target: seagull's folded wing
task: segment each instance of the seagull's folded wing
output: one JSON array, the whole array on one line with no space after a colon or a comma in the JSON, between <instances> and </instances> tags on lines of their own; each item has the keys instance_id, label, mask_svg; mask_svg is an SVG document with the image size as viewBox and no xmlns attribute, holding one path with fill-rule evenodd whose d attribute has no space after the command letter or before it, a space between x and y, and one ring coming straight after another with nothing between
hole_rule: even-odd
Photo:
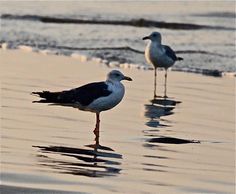
<instances>
[{"instance_id":1,"label":"seagull's folded wing","mask_svg":"<svg viewBox=\"0 0 236 194\"><path fill-rule=\"evenodd\" d=\"M59 92L51 92L47 91L39 92L33 92L33 94L35 94L39 95L43 99L37 102L48 103L57 103L66 104L79 103L83 106L86 106L93 102L96 98L107 96L111 94L111 91L108 90L108 85L104 82L97 82L93 83L87 84L86 85L73 89L65 91Z\"/></svg>"}]
</instances>

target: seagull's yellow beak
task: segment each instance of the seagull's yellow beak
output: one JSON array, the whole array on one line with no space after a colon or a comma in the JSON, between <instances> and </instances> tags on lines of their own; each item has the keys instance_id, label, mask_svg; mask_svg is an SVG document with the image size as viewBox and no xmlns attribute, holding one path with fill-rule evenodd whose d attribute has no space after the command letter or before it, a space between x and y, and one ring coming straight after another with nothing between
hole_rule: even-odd
<instances>
[{"instance_id":1,"label":"seagull's yellow beak","mask_svg":"<svg viewBox=\"0 0 236 194\"><path fill-rule=\"evenodd\" d=\"M123 80L132 81L132 78L128 77L129 76L124 76Z\"/></svg>"}]
</instances>

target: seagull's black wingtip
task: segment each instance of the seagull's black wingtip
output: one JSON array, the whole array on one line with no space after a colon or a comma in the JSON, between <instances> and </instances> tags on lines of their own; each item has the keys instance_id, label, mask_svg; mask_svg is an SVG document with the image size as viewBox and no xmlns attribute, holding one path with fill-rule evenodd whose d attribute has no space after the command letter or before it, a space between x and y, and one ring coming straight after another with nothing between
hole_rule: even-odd
<instances>
[{"instance_id":1,"label":"seagull's black wingtip","mask_svg":"<svg viewBox=\"0 0 236 194\"><path fill-rule=\"evenodd\" d=\"M177 60L180 61L185 60L181 57L177 57Z\"/></svg>"}]
</instances>

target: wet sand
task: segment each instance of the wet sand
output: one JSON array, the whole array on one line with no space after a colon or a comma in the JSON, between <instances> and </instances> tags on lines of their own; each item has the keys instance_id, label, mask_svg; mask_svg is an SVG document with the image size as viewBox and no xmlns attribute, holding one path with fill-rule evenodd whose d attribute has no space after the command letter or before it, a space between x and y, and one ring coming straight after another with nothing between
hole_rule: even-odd
<instances>
[{"instance_id":1,"label":"wet sand","mask_svg":"<svg viewBox=\"0 0 236 194\"><path fill-rule=\"evenodd\" d=\"M134 82L124 82L126 89L126 93L122 103L112 110L102 113L100 137L95 137L93 130L95 122L95 114L83 112L70 107L54 106L32 103L37 97L30 95L31 92L45 90L58 91L80 86L89 82L102 80L111 69L103 65L91 61L82 63L73 58L62 56L48 56L31 52L0 50L1 62L1 182L4 186L0 188L3 193L15 193L16 187L34 189L36 193L39 189L52 190L81 193L125 193L129 194L134 193L234 193L234 187L235 162L234 158L235 138L235 78L217 78L188 73L176 72L168 72L168 99L159 98L153 100L153 71L145 71L134 69L120 69L124 73L133 78ZM163 96L163 89L164 76L163 72L158 72L158 93Z\"/></svg>"},{"instance_id":2,"label":"wet sand","mask_svg":"<svg viewBox=\"0 0 236 194\"><path fill-rule=\"evenodd\" d=\"M70 194L81 194L83 193L73 192L64 191L52 190L37 189L33 188L21 187L7 186L1 185L0 187L1 193L14 194L14 193L21 194L30 194L34 193L41 194L50 194L54 193L61 194L67 193Z\"/></svg>"}]
</instances>

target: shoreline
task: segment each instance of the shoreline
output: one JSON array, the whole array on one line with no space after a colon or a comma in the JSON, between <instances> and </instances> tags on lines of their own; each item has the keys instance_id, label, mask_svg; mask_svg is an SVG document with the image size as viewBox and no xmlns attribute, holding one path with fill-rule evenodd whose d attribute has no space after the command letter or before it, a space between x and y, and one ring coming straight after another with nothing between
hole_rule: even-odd
<instances>
[{"instance_id":1,"label":"shoreline","mask_svg":"<svg viewBox=\"0 0 236 194\"><path fill-rule=\"evenodd\" d=\"M86 55L82 54L78 52L67 55L59 53L56 51L46 49L44 50L40 50L40 49L25 45L19 45L17 48L9 49L7 43L1 43L0 46L0 50L5 50L9 51L14 50L18 51L17 50L25 52L29 52L39 53L45 55L64 56L70 58L74 58L83 63L84 62L93 62L101 64L111 68L132 69L144 70L145 71L153 70L153 67L150 65L145 65L125 63L120 63L117 61L110 61L110 62L105 59L100 58L96 57L90 57ZM174 68L169 68L169 71L183 72L188 73L199 74L204 76L217 77L230 77L235 78L236 76L236 72L226 72L215 69L203 69L193 68L189 69L185 68L178 68L172 67ZM159 69L159 71L164 71L161 69ZM131 48L127 48L131 50L133 49Z\"/></svg>"}]
</instances>

